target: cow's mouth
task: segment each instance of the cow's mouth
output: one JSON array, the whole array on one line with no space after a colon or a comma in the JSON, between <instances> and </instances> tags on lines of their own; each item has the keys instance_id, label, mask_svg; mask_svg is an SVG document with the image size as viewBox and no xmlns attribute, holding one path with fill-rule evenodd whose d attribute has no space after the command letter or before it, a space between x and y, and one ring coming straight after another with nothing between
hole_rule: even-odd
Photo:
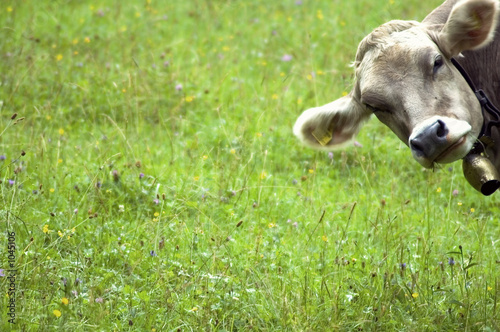
<instances>
[{"instance_id":1,"label":"cow's mouth","mask_svg":"<svg viewBox=\"0 0 500 332\"><path fill-rule=\"evenodd\" d=\"M451 153L453 152L457 152L455 151L464 145L464 144L467 140L467 135L464 135L440 154L439 156L435 158L434 162L439 163L448 163L454 161L463 157L463 151L461 151L457 153ZM459 154L459 155L457 159L457 154ZM467 152L466 150L465 153Z\"/></svg>"}]
</instances>

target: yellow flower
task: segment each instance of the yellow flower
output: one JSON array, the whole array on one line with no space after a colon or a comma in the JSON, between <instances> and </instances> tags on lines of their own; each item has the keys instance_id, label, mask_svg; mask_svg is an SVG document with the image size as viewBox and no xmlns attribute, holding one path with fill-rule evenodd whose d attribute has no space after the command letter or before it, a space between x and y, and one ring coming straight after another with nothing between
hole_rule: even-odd
<instances>
[{"instance_id":1,"label":"yellow flower","mask_svg":"<svg viewBox=\"0 0 500 332\"><path fill-rule=\"evenodd\" d=\"M234 148L233 147L230 151L231 154L235 154L236 152Z\"/></svg>"},{"instance_id":2,"label":"yellow flower","mask_svg":"<svg viewBox=\"0 0 500 332\"><path fill-rule=\"evenodd\" d=\"M60 128L58 132L59 132L60 135L63 135L65 131L63 130L65 129Z\"/></svg>"},{"instance_id":3,"label":"yellow flower","mask_svg":"<svg viewBox=\"0 0 500 332\"><path fill-rule=\"evenodd\" d=\"M440 193L442 190L441 186L440 188L439 186L436 191L436 192Z\"/></svg>"},{"instance_id":4,"label":"yellow flower","mask_svg":"<svg viewBox=\"0 0 500 332\"><path fill-rule=\"evenodd\" d=\"M58 159L58 163L62 163L64 161L62 159Z\"/></svg>"},{"instance_id":5,"label":"yellow flower","mask_svg":"<svg viewBox=\"0 0 500 332\"><path fill-rule=\"evenodd\" d=\"M54 187L53 189L52 187L49 191L52 193L55 191Z\"/></svg>"},{"instance_id":6,"label":"yellow flower","mask_svg":"<svg viewBox=\"0 0 500 332\"><path fill-rule=\"evenodd\" d=\"M135 15L135 17L139 18L140 16L141 18L141 13L140 12L136 12Z\"/></svg>"},{"instance_id":7,"label":"yellow flower","mask_svg":"<svg viewBox=\"0 0 500 332\"><path fill-rule=\"evenodd\" d=\"M493 288L489 286L487 288L488 291L491 291Z\"/></svg>"},{"instance_id":8,"label":"yellow flower","mask_svg":"<svg viewBox=\"0 0 500 332\"><path fill-rule=\"evenodd\" d=\"M226 46L225 46L221 49L225 52L228 52L230 49L230 47Z\"/></svg>"},{"instance_id":9,"label":"yellow flower","mask_svg":"<svg viewBox=\"0 0 500 332\"><path fill-rule=\"evenodd\" d=\"M256 134L257 137L262 137L262 133L258 132Z\"/></svg>"},{"instance_id":10,"label":"yellow flower","mask_svg":"<svg viewBox=\"0 0 500 332\"><path fill-rule=\"evenodd\" d=\"M470 210L471 213L474 213L475 211L474 207L473 209L472 207Z\"/></svg>"},{"instance_id":11,"label":"yellow flower","mask_svg":"<svg viewBox=\"0 0 500 332\"><path fill-rule=\"evenodd\" d=\"M198 310L198 308L196 307L194 307L190 310L193 312L199 311Z\"/></svg>"},{"instance_id":12,"label":"yellow flower","mask_svg":"<svg viewBox=\"0 0 500 332\"><path fill-rule=\"evenodd\" d=\"M342 96L347 96L348 94L348 92L344 91L342 92Z\"/></svg>"},{"instance_id":13,"label":"yellow flower","mask_svg":"<svg viewBox=\"0 0 500 332\"><path fill-rule=\"evenodd\" d=\"M159 212L155 212L154 215L156 217L158 217L160 215Z\"/></svg>"},{"instance_id":14,"label":"yellow flower","mask_svg":"<svg viewBox=\"0 0 500 332\"><path fill-rule=\"evenodd\" d=\"M127 31L127 27L126 26L122 26L120 30L122 31L120 32L124 32Z\"/></svg>"},{"instance_id":15,"label":"yellow flower","mask_svg":"<svg viewBox=\"0 0 500 332\"><path fill-rule=\"evenodd\" d=\"M63 59L63 55L62 54L58 54L56 57L57 62L58 61L61 61Z\"/></svg>"},{"instance_id":16,"label":"yellow flower","mask_svg":"<svg viewBox=\"0 0 500 332\"><path fill-rule=\"evenodd\" d=\"M309 169L308 171L311 175L312 173L313 175L314 171L313 169Z\"/></svg>"},{"instance_id":17,"label":"yellow flower","mask_svg":"<svg viewBox=\"0 0 500 332\"><path fill-rule=\"evenodd\" d=\"M73 53L74 55L78 55L78 51L74 51Z\"/></svg>"},{"instance_id":18,"label":"yellow flower","mask_svg":"<svg viewBox=\"0 0 500 332\"><path fill-rule=\"evenodd\" d=\"M284 77L286 74L284 72L280 72L280 77Z\"/></svg>"},{"instance_id":19,"label":"yellow flower","mask_svg":"<svg viewBox=\"0 0 500 332\"><path fill-rule=\"evenodd\" d=\"M12 12L13 10L14 9L10 6L7 7L7 12Z\"/></svg>"},{"instance_id":20,"label":"yellow flower","mask_svg":"<svg viewBox=\"0 0 500 332\"><path fill-rule=\"evenodd\" d=\"M317 72L317 75L324 75L324 72L321 70L317 70L316 74Z\"/></svg>"},{"instance_id":21,"label":"yellow flower","mask_svg":"<svg viewBox=\"0 0 500 332\"><path fill-rule=\"evenodd\" d=\"M51 120L51 116L49 115L47 115L46 118L47 120Z\"/></svg>"},{"instance_id":22,"label":"yellow flower","mask_svg":"<svg viewBox=\"0 0 500 332\"><path fill-rule=\"evenodd\" d=\"M341 21L340 24L343 28L346 24L345 21Z\"/></svg>"},{"instance_id":23,"label":"yellow flower","mask_svg":"<svg viewBox=\"0 0 500 332\"><path fill-rule=\"evenodd\" d=\"M262 61L261 64L263 66L267 66L267 62L266 61Z\"/></svg>"},{"instance_id":24,"label":"yellow flower","mask_svg":"<svg viewBox=\"0 0 500 332\"><path fill-rule=\"evenodd\" d=\"M276 227L275 223L269 223L268 226L270 228Z\"/></svg>"},{"instance_id":25,"label":"yellow flower","mask_svg":"<svg viewBox=\"0 0 500 332\"><path fill-rule=\"evenodd\" d=\"M122 89L122 93L126 93L127 90L124 88Z\"/></svg>"},{"instance_id":26,"label":"yellow flower","mask_svg":"<svg viewBox=\"0 0 500 332\"><path fill-rule=\"evenodd\" d=\"M317 17L319 20L323 20L324 17L323 14L321 10L317 10Z\"/></svg>"},{"instance_id":27,"label":"yellow flower","mask_svg":"<svg viewBox=\"0 0 500 332\"><path fill-rule=\"evenodd\" d=\"M310 74L308 74L307 77L308 80L312 80L313 78L314 77Z\"/></svg>"},{"instance_id":28,"label":"yellow flower","mask_svg":"<svg viewBox=\"0 0 500 332\"><path fill-rule=\"evenodd\" d=\"M74 38L76 39L73 39L72 43L73 45L77 45L79 42L78 38Z\"/></svg>"},{"instance_id":29,"label":"yellow flower","mask_svg":"<svg viewBox=\"0 0 500 332\"><path fill-rule=\"evenodd\" d=\"M457 204L458 206L462 206L462 202L458 202Z\"/></svg>"},{"instance_id":30,"label":"yellow flower","mask_svg":"<svg viewBox=\"0 0 500 332\"><path fill-rule=\"evenodd\" d=\"M76 232L76 228L74 226L71 230L72 233L75 233Z\"/></svg>"},{"instance_id":31,"label":"yellow flower","mask_svg":"<svg viewBox=\"0 0 500 332\"><path fill-rule=\"evenodd\" d=\"M47 223L46 226L45 224L42 230L44 234L45 232L46 234L50 233L49 226Z\"/></svg>"},{"instance_id":32,"label":"yellow flower","mask_svg":"<svg viewBox=\"0 0 500 332\"><path fill-rule=\"evenodd\" d=\"M266 178L267 176L267 172L263 171L260 173L260 179L262 179L262 180Z\"/></svg>"},{"instance_id":33,"label":"yellow flower","mask_svg":"<svg viewBox=\"0 0 500 332\"><path fill-rule=\"evenodd\" d=\"M58 233L59 236L62 237L63 237L64 234L59 230Z\"/></svg>"},{"instance_id":34,"label":"yellow flower","mask_svg":"<svg viewBox=\"0 0 500 332\"><path fill-rule=\"evenodd\" d=\"M194 96L186 96L185 99L185 101L189 103L193 101L194 100Z\"/></svg>"},{"instance_id":35,"label":"yellow flower","mask_svg":"<svg viewBox=\"0 0 500 332\"><path fill-rule=\"evenodd\" d=\"M61 300L62 303L66 305L68 305L69 301L66 297L63 297Z\"/></svg>"},{"instance_id":36,"label":"yellow flower","mask_svg":"<svg viewBox=\"0 0 500 332\"><path fill-rule=\"evenodd\" d=\"M322 239L324 242L328 242L328 238L324 235L323 234Z\"/></svg>"},{"instance_id":37,"label":"yellow flower","mask_svg":"<svg viewBox=\"0 0 500 332\"><path fill-rule=\"evenodd\" d=\"M292 17L287 17L287 21L290 22L292 21Z\"/></svg>"},{"instance_id":38,"label":"yellow flower","mask_svg":"<svg viewBox=\"0 0 500 332\"><path fill-rule=\"evenodd\" d=\"M194 176L193 179L194 181L198 181L200 178L200 176Z\"/></svg>"},{"instance_id":39,"label":"yellow flower","mask_svg":"<svg viewBox=\"0 0 500 332\"><path fill-rule=\"evenodd\" d=\"M297 104L300 105L301 105L303 101L302 98L298 98L297 100Z\"/></svg>"},{"instance_id":40,"label":"yellow flower","mask_svg":"<svg viewBox=\"0 0 500 332\"><path fill-rule=\"evenodd\" d=\"M54 312L53 313L57 318L61 317L62 314L60 313L62 312L56 309L52 311Z\"/></svg>"},{"instance_id":41,"label":"yellow flower","mask_svg":"<svg viewBox=\"0 0 500 332\"><path fill-rule=\"evenodd\" d=\"M203 160L207 160L208 158L208 156L207 155L203 155L202 158Z\"/></svg>"},{"instance_id":42,"label":"yellow flower","mask_svg":"<svg viewBox=\"0 0 500 332\"><path fill-rule=\"evenodd\" d=\"M420 295L417 293L412 293L412 297L415 298L416 298Z\"/></svg>"},{"instance_id":43,"label":"yellow flower","mask_svg":"<svg viewBox=\"0 0 500 332\"><path fill-rule=\"evenodd\" d=\"M90 38L89 37L85 37L84 40L85 43L90 43Z\"/></svg>"},{"instance_id":44,"label":"yellow flower","mask_svg":"<svg viewBox=\"0 0 500 332\"><path fill-rule=\"evenodd\" d=\"M273 94L272 97L272 99L276 99L274 100L278 99L278 95L277 94Z\"/></svg>"}]
</instances>

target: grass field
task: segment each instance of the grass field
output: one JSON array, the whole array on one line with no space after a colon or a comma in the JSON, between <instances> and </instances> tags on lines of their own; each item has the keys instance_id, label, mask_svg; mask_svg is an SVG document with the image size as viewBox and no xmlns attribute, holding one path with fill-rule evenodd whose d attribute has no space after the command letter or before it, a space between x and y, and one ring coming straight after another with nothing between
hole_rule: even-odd
<instances>
[{"instance_id":1,"label":"grass field","mask_svg":"<svg viewBox=\"0 0 500 332\"><path fill-rule=\"evenodd\" d=\"M500 330L500 196L484 197L464 181L460 162L424 171L412 158L409 149L375 119L369 121L356 140L360 143L329 154L302 147L290 132L301 111L334 100L350 89L354 56L358 42L375 27L393 18L420 20L442 1L392 0L225 1L221 0L67 1L6 0L0 4L0 205L1 211L0 330L37 331L330 331L334 330L489 331Z\"/></svg>"}]
</instances>

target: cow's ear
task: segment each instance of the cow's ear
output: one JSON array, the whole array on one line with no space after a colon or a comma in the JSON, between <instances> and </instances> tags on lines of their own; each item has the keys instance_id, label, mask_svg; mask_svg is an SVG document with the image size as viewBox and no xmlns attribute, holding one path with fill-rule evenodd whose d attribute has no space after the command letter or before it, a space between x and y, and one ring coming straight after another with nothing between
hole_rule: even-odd
<instances>
[{"instance_id":1,"label":"cow's ear","mask_svg":"<svg viewBox=\"0 0 500 332\"><path fill-rule=\"evenodd\" d=\"M458 55L460 52L477 48L484 46L492 41L496 28L499 9L498 0L470 0L466 1L461 1L453 7L448 19L439 35L439 45L444 53L451 57Z\"/></svg>"},{"instance_id":2,"label":"cow's ear","mask_svg":"<svg viewBox=\"0 0 500 332\"><path fill-rule=\"evenodd\" d=\"M352 100L351 95L347 95L331 103L322 106L309 109L303 112L297 120L293 129L294 134L305 144L316 149L330 150L343 144L351 140L358 132L365 120L368 119L371 113L353 99Z\"/></svg>"}]
</instances>

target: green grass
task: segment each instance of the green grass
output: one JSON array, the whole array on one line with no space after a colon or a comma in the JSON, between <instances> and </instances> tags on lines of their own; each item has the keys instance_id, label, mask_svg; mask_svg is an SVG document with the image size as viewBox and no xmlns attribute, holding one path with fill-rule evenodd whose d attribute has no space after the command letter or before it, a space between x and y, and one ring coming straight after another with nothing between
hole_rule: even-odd
<instances>
[{"instance_id":1,"label":"green grass","mask_svg":"<svg viewBox=\"0 0 500 332\"><path fill-rule=\"evenodd\" d=\"M354 56L358 42L375 27L391 19L421 19L441 1L396 0L322 1L221 1L26 1L4 1L0 6L0 101L0 154L7 158L0 162L1 252L0 268L8 269L7 232L15 232L16 330L121 331L263 331L376 330L441 331L450 330L499 330L499 195L485 198L465 183L459 162L433 171L421 169L406 147L384 126L372 118L357 138L362 145L334 152L332 157L301 146L290 131L296 118L304 109L334 100L350 89ZM0 330L11 329L7 315L8 296L0 296ZM2 276L0 288L6 295L10 282ZM281 61L285 54L292 55L292 61Z\"/></svg>"}]
</instances>

